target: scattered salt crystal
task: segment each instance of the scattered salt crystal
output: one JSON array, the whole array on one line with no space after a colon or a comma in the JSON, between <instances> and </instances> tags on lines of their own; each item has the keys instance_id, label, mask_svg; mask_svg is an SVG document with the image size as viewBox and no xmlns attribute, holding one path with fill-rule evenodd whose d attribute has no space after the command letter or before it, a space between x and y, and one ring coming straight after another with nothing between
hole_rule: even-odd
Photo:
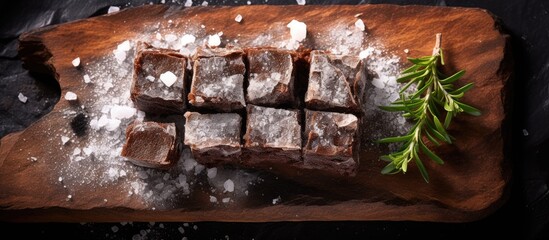
<instances>
[{"instance_id":1,"label":"scattered salt crystal","mask_svg":"<svg viewBox=\"0 0 549 240\"><path fill-rule=\"evenodd\" d=\"M73 151L73 155L75 155L75 156L80 154L81 153L81 149L78 147L76 147Z\"/></svg>"},{"instance_id":2,"label":"scattered salt crystal","mask_svg":"<svg viewBox=\"0 0 549 240\"><path fill-rule=\"evenodd\" d=\"M129 51L131 48L130 41L128 40L126 40L117 46L117 50L125 51Z\"/></svg>"},{"instance_id":3,"label":"scattered salt crystal","mask_svg":"<svg viewBox=\"0 0 549 240\"><path fill-rule=\"evenodd\" d=\"M137 120L142 121L143 121L144 118L146 114L145 112L138 110L137 113Z\"/></svg>"},{"instance_id":4,"label":"scattered salt crystal","mask_svg":"<svg viewBox=\"0 0 549 240\"><path fill-rule=\"evenodd\" d=\"M111 118L116 119L125 119L133 117L136 113L137 110L133 107L116 105L110 109L110 114Z\"/></svg>"},{"instance_id":5,"label":"scattered salt crystal","mask_svg":"<svg viewBox=\"0 0 549 240\"><path fill-rule=\"evenodd\" d=\"M203 1L201 5L204 6L208 6L208 2L207 1Z\"/></svg>"},{"instance_id":6,"label":"scattered salt crystal","mask_svg":"<svg viewBox=\"0 0 549 240\"><path fill-rule=\"evenodd\" d=\"M171 87L176 81L177 80L177 76L173 73L170 71L166 71L168 72L165 72L160 75L160 79L167 87Z\"/></svg>"},{"instance_id":7,"label":"scattered salt crystal","mask_svg":"<svg viewBox=\"0 0 549 240\"><path fill-rule=\"evenodd\" d=\"M198 228L197 224L196 226L195 224L193 227L194 230L197 230Z\"/></svg>"},{"instance_id":8,"label":"scattered salt crystal","mask_svg":"<svg viewBox=\"0 0 549 240\"><path fill-rule=\"evenodd\" d=\"M192 6L193 3L192 0L186 0L186 1L184 5L185 7L189 7Z\"/></svg>"},{"instance_id":9,"label":"scattered salt crystal","mask_svg":"<svg viewBox=\"0 0 549 240\"><path fill-rule=\"evenodd\" d=\"M278 197L273 199L272 202L273 206L274 205L278 204L281 200L281 198L279 195Z\"/></svg>"},{"instance_id":10,"label":"scattered salt crystal","mask_svg":"<svg viewBox=\"0 0 549 240\"><path fill-rule=\"evenodd\" d=\"M127 176L127 174L125 170L120 170L119 175L121 177Z\"/></svg>"},{"instance_id":11,"label":"scattered salt crystal","mask_svg":"<svg viewBox=\"0 0 549 240\"><path fill-rule=\"evenodd\" d=\"M80 58L78 57L74 59L73 58L72 62L71 62L74 67L78 67L80 64Z\"/></svg>"},{"instance_id":12,"label":"scattered salt crystal","mask_svg":"<svg viewBox=\"0 0 549 240\"><path fill-rule=\"evenodd\" d=\"M67 201L70 201L71 200L73 196L69 194L67 197Z\"/></svg>"},{"instance_id":13,"label":"scattered salt crystal","mask_svg":"<svg viewBox=\"0 0 549 240\"><path fill-rule=\"evenodd\" d=\"M235 21L239 23L241 22L243 18L242 15L239 14L235 17Z\"/></svg>"},{"instance_id":14,"label":"scattered salt crystal","mask_svg":"<svg viewBox=\"0 0 549 240\"><path fill-rule=\"evenodd\" d=\"M377 88L380 88L381 89L385 87L385 85L381 79L379 78L375 78L372 80L372 84Z\"/></svg>"},{"instance_id":15,"label":"scattered salt crystal","mask_svg":"<svg viewBox=\"0 0 549 240\"><path fill-rule=\"evenodd\" d=\"M164 188L164 183L158 183L159 184L155 185L155 188L160 190L160 189Z\"/></svg>"},{"instance_id":16,"label":"scattered salt crystal","mask_svg":"<svg viewBox=\"0 0 549 240\"><path fill-rule=\"evenodd\" d=\"M214 196L210 196L209 199L210 197L210 202L214 203L217 202L217 198Z\"/></svg>"},{"instance_id":17,"label":"scattered salt crystal","mask_svg":"<svg viewBox=\"0 0 549 240\"><path fill-rule=\"evenodd\" d=\"M155 79L156 78L150 75L149 75L145 77L147 78L146 79L150 81L150 82L154 82Z\"/></svg>"},{"instance_id":18,"label":"scattered salt crystal","mask_svg":"<svg viewBox=\"0 0 549 240\"><path fill-rule=\"evenodd\" d=\"M355 28L356 26L359 30L364 31L365 31L365 26L364 22L360 19L358 19L355 23Z\"/></svg>"},{"instance_id":19,"label":"scattered salt crystal","mask_svg":"<svg viewBox=\"0 0 549 240\"><path fill-rule=\"evenodd\" d=\"M115 233L118 232L119 228L117 226L113 226L112 228L111 226L111 230Z\"/></svg>"},{"instance_id":20,"label":"scattered salt crystal","mask_svg":"<svg viewBox=\"0 0 549 240\"><path fill-rule=\"evenodd\" d=\"M251 5L251 1L247 1L247 5Z\"/></svg>"},{"instance_id":21,"label":"scattered salt crystal","mask_svg":"<svg viewBox=\"0 0 549 240\"><path fill-rule=\"evenodd\" d=\"M219 46L221 44L221 40L219 36L220 35L215 34L208 36L208 46L213 47Z\"/></svg>"},{"instance_id":22,"label":"scattered salt crystal","mask_svg":"<svg viewBox=\"0 0 549 240\"><path fill-rule=\"evenodd\" d=\"M120 8L116 6L110 6L108 9L107 13L109 14L112 13L120 11Z\"/></svg>"},{"instance_id":23,"label":"scattered salt crystal","mask_svg":"<svg viewBox=\"0 0 549 240\"><path fill-rule=\"evenodd\" d=\"M60 176L58 179L59 182L62 182L63 180L62 176L61 178Z\"/></svg>"},{"instance_id":24,"label":"scattered salt crystal","mask_svg":"<svg viewBox=\"0 0 549 240\"><path fill-rule=\"evenodd\" d=\"M68 91L65 95L65 97L64 95L65 100L72 101L77 100L77 96L74 92Z\"/></svg>"},{"instance_id":25,"label":"scattered salt crystal","mask_svg":"<svg viewBox=\"0 0 549 240\"><path fill-rule=\"evenodd\" d=\"M65 145L70 139L70 138L65 136L61 136L62 145Z\"/></svg>"},{"instance_id":26,"label":"scattered salt crystal","mask_svg":"<svg viewBox=\"0 0 549 240\"><path fill-rule=\"evenodd\" d=\"M195 175L201 174L199 173L202 172L205 168L205 166L201 164L197 164L195 167Z\"/></svg>"},{"instance_id":27,"label":"scattered salt crystal","mask_svg":"<svg viewBox=\"0 0 549 240\"><path fill-rule=\"evenodd\" d=\"M204 29L205 27L206 26L202 24L201 27L202 28Z\"/></svg>"},{"instance_id":28,"label":"scattered salt crystal","mask_svg":"<svg viewBox=\"0 0 549 240\"><path fill-rule=\"evenodd\" d=\"M112 131L116 130L119 126L121 122L120 120L116 119L109 119L107 124L106 127L107 131Z\"/></svg>"},{"instance_id":29,"label":"scattered salt crystal","mask_svg":"<svg viewBox=\"0 0 549 240\"><path fill-rule=\"evenodd\" d=\"M19 101L23 103L26 103L28 98L21 93L19 93L18 96Z\"/></svg>"},{"instance_id":30,"label":"scattered salt crystal","mask_svg":"<svg viewBox=\"0 0 549 240\"><path fill-rule=\"evenodd\" d=\"M105 203L109 201L107 199L103 199L103 200Z\"/></svg>"},{"instance_id":31,"label":"scattered salt crystal","mask_svg":"<svg viewBox=\"0 0 549 240\"><path fill-rule=\"evenodd\" d=\"M182 234L184 234L185 231L183 227L178 227L178 231Z\"/></svg>"},{"instance_id":32,"label":"scattered salt crystal","mask_svg":"<svg viewBox=\"0 0 549 240\"><path fill-rule=\"evenodd\" d=\"M289 29L290 27L290 32L291 38L299 42L303 41L306 38L307 28L306 24L302 22L296 20L292 20L287 26Z\"/></svg>"},{"instance_id":33,"label":"scattered salt crystal","mask_svg":"<svg viewBox=\"0 0 549 240\"><path fill-rule=\"evenodd\" d=\"M173 42L177 40L177 36L173 34L166 34L165 36L165 40L168 42Z\"/></svg>"},{"instance_id":34,"label":"scattered salt crystal","mask_svg":"<svg viewBox=\"0 0 549 240\"><path fill-rule=\"evenodd\" d=\"M155 38L160 41L161 39L162 41L162 35L160 33L156 33L156 34Z\"/></svg>"},{"instance_id":35,"label":"scattered salt crystal","mask_svg":"<svg viewBox=\"0 0 549 240\"><path fill-rule=\"evenodd\" d=\"M37 158L35 157L30 157L30 159L32 162L36 162L37 160Z\"/></svg>"},{"instance_id":36,"label":"scattered salt crystal","mask_svg":"<svg viewBox=\"0 0 549 240\"><path fill-rule=\"evenodd\" d=\"M359 54L359 58L361 59L365 59L369 57L373 52L373 48L368 48L364 50L362 50Z\"/></svg>"},{"instance_id":37,"label":"scattered salt crystal","mask_svg":"<svg viewBox=\"0 0 549 240\"><path fill-rule=\"evenodd\" d=\"M405 54L406 53L409 53L409 49L404 49Z\"/></svg>"},{"instance_id":38,"label":"scattered salt crystal","mask_svg":"<svg viewBox=\"0 0 549 240\"><path fill-rule=\"evenodd\" d=\"M247 197L249 195L249 191L247 190L244 192Z\"/></svg>"},{"instance_id":39,"label":"scattered salt crystal","mask_svg":"<svg viewBox=\"0 0 549 240\"><path fill-rule=\"evenodd\" d=\"M184 228L185 227L188 227L189 225L189 223L183 223Z\"/></svg>"},{"instance_id":40,"label":"scattered salt crystal","mask_svg":"<svg viewBox=\"0 0 549 240\"><path fill-rule=\"evenodd\" d=\"M197 165L197 163L194 159L190 158L187 158L183 163L183 165L186 171L189 172Z\"/></svg>"},{"instance_id":41,"label":"scattered salt crystal","mask_svg":"<svg viewBox=\"0 0 549 240\"><path fill-rule=\"evenodd\" d=\"M208 178L212 179L216 177L217 173L217 168L213 167L215 168L208 168L207 170L207 174Z\"/></svg>"},{"instance_id":42,"label":"scattered salt crystal","mask_svg":"<svg viewBox=\"0 0 549 240\"><path fill-rule=\"evenodd\" d=\"M159 225L160 228L164 228L164 226L162 223L160 224Z\"/></svg>"},{"instance_id":43,"label":"scattered salt crystal","mask_svg":"<svg viewBox=\"0 0 549 240\"><path fill-rule=\"evenodd\" d=\"M114 52L115 58L119 64L122 64L126 58L127 54L126 52L122 51L115 50Z\"/></svg>"},{"instance_id":44,"label":"scattered salt crystal","mask_svg":"<svg viewBox=\"0 0 549 240\"><path fill-rule=\"evenodd\" d=\"M121 222L119 223L123 226L127 225L128 222Z\"/></svg>"},{"instance_id":45,"label":"scattered salt crystal","mask_svg":"<svg viewBox=\"0 0 549 240\"><path fill-rule=\"evenodd\" d=\"M305 5L306 4L306 0L296 0L298 5Z\"/></svg>"},{"instance_id":46,"label":"scattered salt crystal","mask_svg":"<svg viewBox=\"0 0 549 240\"><path fill-rule=\"evenodd\" d=\"M106 115L102 115L97 122L97 128L101 128L105 126L109 123L109 120Z\"/></svg>"},{"instance_id":47,"label":"scattered salt crystal","mask_svg":"<svg viewBox=\"0 0 549 240\"><path fill-rule=\"evenodd\" d=\"M223 203L227 203L231 200L230 199L228 196L227 198L223 198L222 201Z\"/></svg>"},{"instance_id":48,"label":"scattered salt crystal","mask_svg":"<svg viewBox=\"0 0 549 240\"><path fill-rule=\"evenodd\" d=\"M523 134L524 136L528 136L529 134L529 133L526 129L522 129Z\"/></svg>"},{"instance_id":49,"label":"scattered salt crystal","mask_svg":"<svg viewBox=\"0 0 549 240\"><path fill-rule=\"evenodd\" d=\"M85 154L89 156L93 151L92 148L88 147L85 147L82 149Z\"/></svg>"},{"instance_id":50,"label":"scattered salt crystal","mask_svg":"<svg viewBox=\"0 0 549 240\"><path fill-rule=\"evenodd\" d=\"M225 190L225 192L233 192L234 190L234 182L230 179L229 179L225 181L223 185Z\"/></svg>"},{"instance_id":51,"label":"scattered salt crystal","mask_svg":"<svg viewBox=\"0 0 549 240\"><path fill-rule=\"evenodd\" d=\"M118 170L115 169L111 167L111 168L108 169L107 173L110 179L114 179L113 180L118 178L119 177L119 173Z\"/></svg>"},{"instance_id":52,"label":"scattered salt crystal","mask_svg":"<svg viewBox=\"0 0 549 240\"><path fill-rule=\"evenodd\" d=\"M91 80L90 76L86 74L86 75L83 76L84 82L86 83L90 83L91 81Z\"/></svg>"},{"instance_id":53,"label":"scattered salt crystal","mask_svg":"<svg viewBox=\"0 0 549 240\"><path fill-rule=\"evenodd\" d=\"M223 31L221 31L217 33L218 36L222 36L223 35Z\"/></svg>"},{"instance_id":54,"label":"scattered salt crystal","mask_svg":"<svg viewBox=\"0 0 549 240\"><path fill-rule=\"evenodd\" d=\"M186 46L187 45L195 42L196 38L194 35L188 34L186 34L181 37L180 42L183 46Z\"/></svg>"}]
</instances>

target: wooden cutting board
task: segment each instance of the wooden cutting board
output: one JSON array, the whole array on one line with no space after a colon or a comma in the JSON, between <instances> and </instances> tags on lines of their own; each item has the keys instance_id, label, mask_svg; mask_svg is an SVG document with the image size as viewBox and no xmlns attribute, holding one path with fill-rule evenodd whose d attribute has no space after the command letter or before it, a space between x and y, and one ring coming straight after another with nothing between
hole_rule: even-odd
<instances>
[{"instance_id":1,"label":"wooden cutting board","mask_svg":"<svg viewBox=\"0 0 549 240\"><path fill-rule=\"evenodd\" d=\"M0 219L8 221L252 221L359 220L402 220L458 222L480 219L496 210L505 201L511 169L504 153L504 142L507 130L505 118L505 87L511 73L507 36L500 32L497 23L489 13L480 9L391 5L194 7L190 8L157 5L132 8L116 13L40 29L20 36L20 56L30 70L53 74L61 87L61 99L52 111L27 129L2 138L0 148ZM382 50L376 56L395 56L397 66L406 67L406 56L415 57L431 54L435 33L442 32L448 73L466 68L467 73L458 85L473 81L476 85L463 99L484 112L480 117L460 116L449 131L457 140L454 145L436 149L446 162L442 167L426 162L432 183L424 183L414 166L408 173L388 176L379 174L385 163L377 159L389 149L373 143L369 131L379 131L392 124L380 115L372 114L365 118L360 170L355 178L341 178L310 172L274 169L274 173L251 170L218 169L217 177L208 179L205 169L197 175L182 169L190 166L181 163L171 172L147 171L116 159L118 142L110 149L94 149L95 154L104 151L112 152L113 159L99 159L83 152L87 145L113 132L89 129L81 138L72 132L70 123L78 113L88 114L88 120L100 116L97 103L110 101L113 92L124 91L115 82L111 88L105 86L117 64L112 53L122 41L144 39L154 41L158 31L163 42L170 31L178 36L192 32L199 42L214 34L221 35L222 45L229 43L245 46L265 46L284 47L290 35L286 24L294 19L307 23L307 39L301 44L312 49L334 49L351 55L372 46ZM127 68L119 74L123 81L131 79L131 49L120 68ZM62 99L67 91L77 93L79 101L75 104ZM222 186L231 177L236 184L234 192L224 192ZM367 31L357 33L354 25L357 19L362 19ZM176 189L166 198L157 197L166 191L168 184ZM74 68L70 61L80 56L82 67ZM82 81L84 74L91 76L92 84ZM239 14L244 17L241 23L233 20ZM177 182L180 175L185 175L187 181ZM62 136L71 139L62 144Z\"/></svg>"}]
</instances>

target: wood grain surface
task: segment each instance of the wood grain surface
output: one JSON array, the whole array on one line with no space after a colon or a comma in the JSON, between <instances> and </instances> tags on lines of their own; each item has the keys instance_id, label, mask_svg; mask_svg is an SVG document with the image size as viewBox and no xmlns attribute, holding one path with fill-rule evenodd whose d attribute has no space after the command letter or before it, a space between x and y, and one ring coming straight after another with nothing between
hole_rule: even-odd
<instances>
[{"instance_id":1,"label":"wood grain surface","mask_svg":"<svg viewBox=\"0 0 549 240\"><path fill-rule=\"evenodd\" d=\"M388 176L379 174L385 163L377 160L384 150L380 148L364 150L361 154L361 166L356 178L343 178L287 169L273 169L274 174L265 173L260 194L253 194L228 206L212 205L206 193L197 192L180 204L154 210L135 197L128 197L123 185L114 183L102 187L81 185L70 188L76 198L67 202L67 189L57 182L59 167L69 161L58 147L49 141L51 133L60 132L68 128L70 119L63 118L63 112L73 106L62 98L51 112L25 130L5 137L0 142L0 219L7 221L231 221L262 222L266 221L345 220L401 220L459 222L477 220L495 211L505 200L511 169L504 153L504 138L506 130L505 98L506 84L511 75L507 36L501 33L494 18L484 10L477 9L416 6L372 5L346 6L254 6L232 7L172 7L155 5L128 9L117 13L44 28L23 35L20 39L20 55L28 69L54 74L59 83L63 96L68 91L74 92L85 102L94 100L81 79L83 74L70 64L74 56L79 56L83 63L91 63L111 54L113 49L121 42L154 31L153 25L161 21L171 20L173 29L184 33L187 28L203 25L215 26L215 30L205 29L205 35L223 31L223 38L238 39L242 47L266 44L255 41L258 35L270 33L270 42L276 45L288 38L287 23L296 18L307 23L308 37L303 46L316 49L327 49L334 43L321 36L343 23L352 26L356 20L355 15L359 13L367 28L368 39L383 43L386 49L399 57L402 65L406 64L404 49L409 49L411 56L431 55L435 32L443 33L443 44L447 64L444 69L451 72L466 68L467 72L459 84L474 82L475 86L463 99L484 112L480 117L460 116L449 131L458 140L454 145L436 149L446 163L440 166L425 161L431 176L431 184L424 183L416 168L412 166L408 173ZM374 118L366 119L366 129L384 125ZM267 197L282 193L282 203L273 205ZM245 17L240 25L233 20L238 13ZM28 161L30 156L38 157L38 162Z\"/></svg>"}]
</instances>

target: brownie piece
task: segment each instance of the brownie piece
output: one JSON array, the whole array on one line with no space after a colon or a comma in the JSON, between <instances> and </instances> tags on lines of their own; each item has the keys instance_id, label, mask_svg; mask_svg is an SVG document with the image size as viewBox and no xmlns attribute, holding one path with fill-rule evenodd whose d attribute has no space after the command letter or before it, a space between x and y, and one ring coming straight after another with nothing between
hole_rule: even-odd
<instances>
[{"instance_id":1,"label":"brownie piece","mask_svg":"<svg viewBox=\"0 0 549 240\"><path fill-rule=\"evenodd\" d=\"M145 112L160 114L172 114L170 113L182 114L186 109L186 93L185 89L186 81L186 69L187 59L173 50L152 48L151 46L145 43L138 43L138 52L134 61L134 73L131 91L131 98L137 108Z\"/></svg>"},{"instance_id":2,"label":"brownie piece","mask_svg":"<svg viewBox=\"0 0 549 240\"><path fill-rule=\"evenodd\" d=\"M196 107L224 112L230 112L236 110L242 109L246 106L244 95L244 76L246 69L243 59L243 51L236 49L199 49L194 58L192 83L188 97L190 104Z\"/></svg>"},{"instance_id":3,"label":"brownie piece","mask_svg":"<svg viewBox=\"0 0 549 240\"><path fill-rule=\"evenodd\" d=\"M252 104L271 107L288 106L296 106L294 94L294 66L296 55L294 52L284 50L255 48L257 49L247 49L247 58L249 66L248 80L249 84L247 88L246 101Z\"/></svg>"},{"instance_id":4,"label":"brownie piece","mask_svg":"<svg viewBox=\"0 0 549 240\"><path fill-rule=\"evenodd\" d=\"M256 166L264 164L292 164L301 162L301 127L299 123L299 114L298 110L288 110L248 105L247 110L247 114L246 132L244 136L244 147L245 154L243 157L243 165Z\"/></svg>"},{"instance_id":5,"label":"brownie piece","mask_svg":"<svg viewBox=\"0 0 549 240\"><path fill-rule=\"evenodd\" d=\"M235 163L240 161L241 149L241 137L242 119L239 114L233 113L207 114L202 114L195 112L187 112L185 115L186 121L184 143L190 146L193 155L197 162L204 164L211 165L219 163Z\"/></svg>"},{"instance_id":6,"label":"brownie piece","mask_svg":"<svg viewBox=\"0 0 549 240\"><path fill-rule=\"evenodd\" d=\"M329 172L334 172L343 175L348 175L352 176L356 175L359 163L358 150L359 152L358 129L358 119L355 115L331 112L305 110L306 119L305 128L305 141L303 149L304 166L307 168L318 169Z\"/></svg>"},{"instance_id":7,"label":"brownie piece","mask_svg":"<svg viewBox=\"0 0 549 240\"><path fill-rule=\"evenodd\" d=\"M121 152L121 156L128 158L129 161L137 165L152 168L167 168L175 164L179 158L179 147L176 141L177 137L175 123L144 122L135 121L126 128L126 141Z\"/></svg>"},{"instance_id":8,"label":"brownie piece","mask_svg":"<svg viewBox=\"0 0 549 240\"><path fill-rule=\"evenodd\" d=\"M317 110L340 111L360 113L360 100L364 91L366 76L366 72L364 69L363 63L357 56L349 56L335 55L320 51L312 51L311 54L309 80L307 91L305 95L306 108Z\"/></svg>"}]
</instances>

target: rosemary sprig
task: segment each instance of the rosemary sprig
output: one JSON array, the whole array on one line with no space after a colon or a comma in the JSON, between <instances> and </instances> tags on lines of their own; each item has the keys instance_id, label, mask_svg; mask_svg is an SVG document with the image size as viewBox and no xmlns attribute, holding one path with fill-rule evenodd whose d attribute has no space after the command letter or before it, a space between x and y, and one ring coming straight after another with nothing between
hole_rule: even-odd
<instances>
[{"instance_id":1,"label":"rosemary sprig","mask_svg":"<svg viewBox=\"0 0 549 240\"><path fill-rule=\"evenodd\" d=\"M464 75L466 71L462 70L448 77L444 77L438 69L438 64L444 65L443 52L441 48L441 36L440 32L436 36L436 42L432 55L418 58L407 58L414 65L403 71L397 82L406 83L400 91L400 98L387 106L381 106L385 111L403 112L403 116L414 121L414 125L406 135L386 138L379 140L379 143L399 143L403 144L396 152L381 156L382 160L390 162L382 170L382 174L393 174L407 171L409 162L413 160L417 166L425 181L429 183L429 175L419 155L426 156L438 164L444 164L443 160L427 147L427 141L439 146L443 142L451 144L453 139L446 130L450 126L452 119L462 112L478 117L482 113L477 109L458 100L473 87L473 83L469 83L455 90L454 83ZM405 93L412 84L416 84L416 91L412 93ZM444 122L440 121L444 116Z\"/></svg>"}]
</instances>

